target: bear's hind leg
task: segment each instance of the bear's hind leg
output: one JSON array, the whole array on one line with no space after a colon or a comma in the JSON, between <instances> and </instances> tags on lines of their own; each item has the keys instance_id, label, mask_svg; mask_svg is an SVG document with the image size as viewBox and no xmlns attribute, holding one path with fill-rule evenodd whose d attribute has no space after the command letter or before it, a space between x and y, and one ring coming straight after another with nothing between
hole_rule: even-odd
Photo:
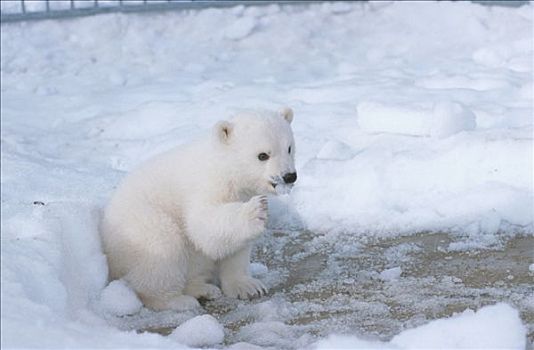
<instances>
[{"instance_id":1,"label":"bear's hind leg","mask_svg":"<svg viewBox=\"0 0 534 350\"><path fill-rule=\"evenodd\" d=\"M128 254L122 255L128 257L127 272L123 277L136 292L146 307L155 310L176 310L180 311L194 308L200 305L195 298L184 293L184 289L187 283L188 268L191 256L191 248L182 235L180 227L169 216L151 207L146 207L136 221L131 221L128 226L124 228L124 232L128 232Z\"/></svg>"},{"instance_id":2,"label":"bear's hind leg","mask_svg":"<svg viewBox=\"0 0 534 350\"><path fill-rule=\"evenodd\" d=\"M171 261L162 259L154 264L146 264L146 259L143 263L143 271L133 270L125 276L125 280L134 288L143 303L146 307L156 311L169 310L183 311L196 308L200 305L194 296L186 295L184 287L186 283L185 275L179 268L171 269L163 269L164 266L171 267L176 261Z\"/></svg>"},{"instance_id":3,"label":"bear's hind leg","mask_svg":"<svg viewBox=\"0 0 534 350\"><path fill-rule=\"evenodd\" d=\"M146 307L156 311L172 310L177 311L184 311L194 309L200 306L200 305L196 298L188 295L179 295L181 294L162 296L163 295L155 296L147 296L139 294L141 300Z\"/></svg>"},{"instance_id":4,"label":"bear's hind leg","mask_svg":"<svg viewBox=\"0 0 534 350\"><path fill-rule=\"evenodd\" d=\"M198 251L191 254L189 267L187 284L184 290L184 294L192 296L196 298L202 298L212 300L222 296L221 290L215 285L209 282L213 282L215 265L213 261Z\"/></svg>"}]
</instances>

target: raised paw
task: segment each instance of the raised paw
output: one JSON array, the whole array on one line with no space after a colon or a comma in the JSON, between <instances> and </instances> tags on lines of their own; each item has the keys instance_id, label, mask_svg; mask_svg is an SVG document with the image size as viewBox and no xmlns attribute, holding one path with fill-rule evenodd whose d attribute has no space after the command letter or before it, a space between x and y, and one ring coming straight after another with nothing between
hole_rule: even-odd
<instances>
[{"instance_id":1,"label":"raised paw","mask_svg":"<svg viewBox=\"0 0 534 350\"><path fill-rule=\"evenodd\" d=\"M259 280L251 277L246 276L235 280L229 281L222 281L222 287L223 293L227 296L232 298L247 299L258 296L262 296L268 293L268 290L264 284Z\"/></svg>"},{"instance_id":2,"label":"raised paw","mask_svg":"<svg viewBox=\"0 0 534 350\"><path fill-rule=\"evenodd\" d=\"M254 232L259 233L264 231L265 227L268 217L268 202L267 197L263 195L259 195L251 198L246 204L246 209L248 217L253 228L260 232Z\"/></svg>"},{"instance_id":3,"label":"raised paw","mask_svg":"<svg viewBox=\"0 0 534 350\"><path fill-rule=\"evenodd\" d=\"M205 299L210 300L216 299L222 296L221 290L216 286L212 284L201 282L195 282L187 285L184 291L184 293L197 299L201 298Z\"/></svg>"}]
</instances>

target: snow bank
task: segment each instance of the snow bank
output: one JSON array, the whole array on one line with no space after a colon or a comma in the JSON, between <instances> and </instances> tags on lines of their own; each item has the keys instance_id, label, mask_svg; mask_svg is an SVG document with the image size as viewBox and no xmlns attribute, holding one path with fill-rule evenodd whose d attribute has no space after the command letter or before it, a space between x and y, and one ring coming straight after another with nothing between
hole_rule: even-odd
<instances>
[{"instance_id":1,"label":"snow bank","mask_svg":"<svg viewBox=\"0 0 534 350\"><path fill-rule=\"evenodd\" d=\"M436 320L422 326L404 331L387 343L375 341L363 340L356 337L342 336L331 336L314 344L316 349L331 349L335 348L366 349L457 349L465 348L476 349L512 349L523 350L526 345L526 327L522 324L517 311L508 305L502 303L482 308L476 312L469 310L446 319Z\"/></svg>"},{"instance_id":2,"label":"snow bank","mask_svg":"<svg viewBox=\"0 0 534 350\"><path fill-rule=\"evenodd\" d=\"M47 203L37 204L28 212L23 204L13 203L2 207L3 213L18 212L17 216L2 222L1 268L2 318L2 348L93 348L98 347L121 348L128 344L134 343L139 347L175 348L181 346L174 341L155 334L133 334L119 331L110 325L96 312L100 294L106 285L107 265L101 250L97 229L98 219L98 210L84 202ZM16 225L22 215L26 216L26 225ZM4 230L4 222L9 228L9 232ZM89 175L84 182L91 184ZM24 192L34 197L35 193Z\"/></svg>"},{"instance_id":3,"label":"snow bank","mask_svg":"<svg viewBox=\"0 0 534 350\"><path fill-rule=\"evenodd\" d=\"M354 139L351 151L355 156L345 161L317 158L308 160L299 171L299 183L292 193L292 202L298 210L301 219L310 229L322 231L336 231L369 232L381 235L388 235L426 230L455 232L470 235L494 235L499 231L532 233L533 198L532 193L532 170L524 167L532 162L532 142L530 138L504 139L493 133L477 135L458 135L452 140L436 142L429 139L402 139L391 136L372 136L376 143L364 146L367 135L354 133Z\"/></svg>"}]
</instances>

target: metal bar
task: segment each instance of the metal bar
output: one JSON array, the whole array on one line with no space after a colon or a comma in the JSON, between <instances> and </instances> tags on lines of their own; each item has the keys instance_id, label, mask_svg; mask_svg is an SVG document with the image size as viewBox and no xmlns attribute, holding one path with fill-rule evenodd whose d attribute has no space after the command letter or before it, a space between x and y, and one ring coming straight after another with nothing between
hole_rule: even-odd
<instances>
[{"instance_id":1,"label":"metal bar","mask_svg":"<svg viewBox=\"0 0 534 350\"><path fill-rule=\"evenodd\" d=\"M297 5L303 5L316 2L316 1L297 0L283 1L219 1L207 0L193 1L189 0L179 1L170 1L159 3L149 3L145 6L141 5L117 6L104 6L76 7L74 1L71 0L71 9L60 9L47 12L43 11L35 12L27 11L24 7L22 13L2 13L0 17L0 22L4 23L28 20L53 19L66 19L75 17L86 16L104 13L111 13L120 12L124 13L141 12L156 12L160 11L193 9L233 7L238 5L253 6L269 5L275 3L282 5L286 5L290 4Z\"/></svg>"},{"instance_id":2,"label":"metal bar","mask_svg":"<svg viewBox=\"0 0 534 350\"><path fill-rule=\"evenodd\" d=\"M25 2L24 0L20 0L21 4L22 13L25 14L26 12Z\"/></svg>"},{"instance_id":3,"label":"metal bar","mask_svg":"<svg viewBox=\"0 0 534 350\"><path fill-rule=\"evenodd\" d=\"M74 0L70 0L70 9L73 10L75 9L75 5Z\"/></svg>"},{"instance_id":4,"label":"metal bar","mask_svg":"<svg viewBox=\"0 0 534 350\"><path fill-rule=\"evenodd\" d=\"M50 5L49 0L46 0L45 4L46 2L46 12L50 12Z\"/></svg>"}]
</instances>

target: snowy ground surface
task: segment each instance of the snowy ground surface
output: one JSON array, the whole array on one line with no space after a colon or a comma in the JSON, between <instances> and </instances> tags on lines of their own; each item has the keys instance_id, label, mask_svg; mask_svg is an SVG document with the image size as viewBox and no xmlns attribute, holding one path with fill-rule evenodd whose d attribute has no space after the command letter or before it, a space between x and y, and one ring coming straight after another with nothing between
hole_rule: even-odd
<instances>
[{"instance_id":1,"label":"snowy ground surface","mask_svg":"<svg viewBox=\"0 0 534 350\"><path fill-rule=\"evenodd\" d=\"M469 3L376 3L321 4L283 7L277 5L139 15L103 15L72 20L4 24L1 28L2 216L1 237L2 347L175 347L180 345L248 348L252 345L277 348L316 347L503 347L521 349L534 341L533 104L533 4L515 8L488 7ZM108 286L106 260L101 251L97 227L101 208L124 173L150 156L205 134L215 122L242 108L278 108L284 104L294 107L299 180L291 195L271 199L271 228L258 243L253 270L272 289L268 296L252 301L219 300L203 303L203 309L188 313L152 312L142 308L128 287L118 282Z\"/></svg>"}]
</instances>

